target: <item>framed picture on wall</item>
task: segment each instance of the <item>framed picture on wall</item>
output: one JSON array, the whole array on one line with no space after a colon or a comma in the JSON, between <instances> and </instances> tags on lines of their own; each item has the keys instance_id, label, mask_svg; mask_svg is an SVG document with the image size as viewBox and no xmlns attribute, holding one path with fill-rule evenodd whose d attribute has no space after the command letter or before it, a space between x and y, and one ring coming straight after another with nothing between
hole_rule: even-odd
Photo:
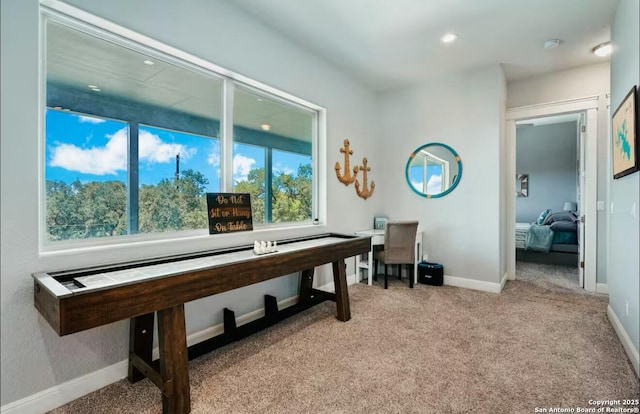
<instances>
[{"instance_id":1,"label":"framed picture on wall","mask_svg":"<svg viewBox=\"0 0 640 414\"><path fill-rule=\"evenodd\" d=\"M639 167L638 160L638 110L636 85L634 85L631 90L622 101L612 116L612 131L611 135L612 143L612 156L613 178L617 179L638 171Z\"/></svg>"},{"instance_id":2,"label":"framed picture on wall","mask_svg":"<svg viewBox=\"0 0 640 414\"><path fill-rule=\"evenodd\" d=\"M516 174L516 197L528 197L528 181L529 183L528 177L529 179L528 174Z\"/></svg>"},{"instance_id":3,"label":"framed picture on wall","mask_svg":"<svg viewBox=\"0 0 640 414\"><path fill-rule=\"evenodd\" d=\"M379 230L384 230L387 221L387 217L374 217L374 229Z\"/></svg>"}]
</instances>

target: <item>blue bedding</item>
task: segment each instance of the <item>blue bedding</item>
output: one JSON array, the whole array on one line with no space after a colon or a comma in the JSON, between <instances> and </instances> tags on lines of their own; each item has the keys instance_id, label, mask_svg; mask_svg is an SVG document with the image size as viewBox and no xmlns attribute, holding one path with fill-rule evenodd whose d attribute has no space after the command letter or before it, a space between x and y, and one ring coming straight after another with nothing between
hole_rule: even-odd
<instances>
[{"instance_id":1,"label":"blue bedding","mask_svg":"<svg viewBox=\"0 0 640 414\"><path fill-rule=\"evenodd\" d=\"M554 234L552 244L578 244L577 236L577 232L558 231L552 228L554 230Z\"/></svg>"},{"instance_id":2,"label":"blue bedding","mask_svg":"<svg viewBox=\"0 0 640 414\"><path fill-rule=\"evenodd\" d=\"M539 251L540 252L548 253L551 247L553 240L554 235L554 231L548 226L539 225L534 223L529 229L526 235L525 244L525 250Z\"/></svg>"}]
</instances>

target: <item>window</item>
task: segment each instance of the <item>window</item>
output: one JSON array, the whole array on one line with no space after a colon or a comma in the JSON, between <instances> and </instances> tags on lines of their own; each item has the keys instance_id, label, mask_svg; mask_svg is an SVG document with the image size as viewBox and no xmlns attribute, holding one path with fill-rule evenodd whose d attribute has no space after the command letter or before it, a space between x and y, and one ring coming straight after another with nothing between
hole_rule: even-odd
<instances>
[{"instance_id":1,"label":"window","mask_svg":"<svg viewBox=\"0 0 640 414\"><path fill-rule=\"evenodd\" d=\"M314 119L314 112L268 97L262 94L237 87L234 91L234 129L233 184L235 192L247 192L251 194L254 223L273 223L311 221L312 213L312 194L311 190L312 168L312 143Z\"/></svg>"},{"instance_id":2,"label":"window","mask_svg":"<svg viewBox=\"0 0 640 414\"><path fill-rule=\"evenodd\" d=\"M76 239L107 239L117 236L207 229L206 192L246 192L251 193L255 227L265 224L309 222L317 213L313 153L318 141L318 119L321 108L226 71L223 76L215 66L164 45L159 51L44 8L46 36L46 104L44 110L44 240L46 245ZM224 105L225 96L233 96L233 105ZM110 32L117 32L117 26L111 25Z\"/></svg>"},{"instance_id":3,"label":"window","mask_svg":"<svg viewBox=\"0 0 640 414\"><path fill-rule=\"evenodd\" d=\"M410 165L409 178L414 188L419 189L425 194L438 194L443 192L449 187L450 183L448 171L449 171L449 161L424 149L419 152L422 157L416 157L414 162Z\"/></svg>"},{"instance_id":4,"label":"window","mask_svg":"<svg viewBox=\"0 0 640 414\"><path fill-rule=\"evenodd\" d=\"M303 154L285 151L273 150L272 155L272 175L273 179L271 184L273 197L272 220L274 223L310 220L312 215L312 172L311 156Z\"/></svg>"},{"instance_id":5,"label":"window","mask_svg":"<svg viewBox=\"0 0 640 414\"><path fill-rule=\"evenodd\" d=\"M206 192L220 192L220 146L219 139L212 138L147 126L140 126L139 131L138 165L139 175L138 218L138 232L145 233L207 228L208 224L206 210Z\"/></svg>"},{"instance_id":6,"label":"window","mask_svg":"<svg viewBox=\"0 0 640 414\"><path fill-rule=\"evenodd\" d=\"M46 146L47 150L46 187L46 225L47 239L52 241L121 235L127 233L127 157L126 148L128 137L128 126L125 122L111 120L53 109L48 109L46 113L47 137Z\"/></svg>"}]
</instances>

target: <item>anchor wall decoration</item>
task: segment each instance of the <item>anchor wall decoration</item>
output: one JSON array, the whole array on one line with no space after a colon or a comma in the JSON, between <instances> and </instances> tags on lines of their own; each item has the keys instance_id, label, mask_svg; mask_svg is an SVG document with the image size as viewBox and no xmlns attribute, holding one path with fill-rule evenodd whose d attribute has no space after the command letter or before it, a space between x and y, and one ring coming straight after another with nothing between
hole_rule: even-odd
<instances>
[{"instance_id":1,"label":"anchor wall decoration","mask_svg":"<svg viewBox=\"0 0 640 414\"><path fill-rule=\"evenodd\" d=\"M347 186L350 184L355 182L355 189L358 196L366 200L368 198L373 194L375 187L375 182L371 181L370 186L368 180L368 173L372 169L367 165L368 161L365 156L362 160L363 165L357 165L353 167L353 176L350 169L350 155L354 154L350 147L350 143L348 139L345 139L343 143L344 145L339 151L344 154L344 172L341 173L341 167L339 162L336 162L335 167L336 175L339 181ZM360 171L362 171L362 188L357 176Z\"/></svg>"},{"instance_id":2,"label":"anchor wall decoration","mask_svg":"<svg viewBox=\"0 0 640 414\"><path fill-rule=\"evenodd\" d=\"M336 162L335 167L336 175L339 181L347 186L355 181L357 174L358 170L358 166L354 167L353 171L353 175L351 175L350 167L349 162L349 157L353 154L353 150L350 149L350 144L348 139L344 139L344 147L339 149L340 153L344 153L344 173L340 173L341 168L339 162Z\"/></svg>"},{"instance_id":3,"label":"anchor wall decoration","mask_svg":"<svg viewBox=\"0 0 640 414\"><path fill-rule=\"evenodd\" d=\"M367 166L367 159L366 157L362 159L363 165L355 167L354 170L357 169L363 173L363 182L362 191L360 188L360 183L356 178L355 182L355 186L357 195L366 200L368 198L373 194L375 187L375 182L371 180L370 190L368 187L367 177L367 173L372 169Z\"/></svg>"}]
</instances>

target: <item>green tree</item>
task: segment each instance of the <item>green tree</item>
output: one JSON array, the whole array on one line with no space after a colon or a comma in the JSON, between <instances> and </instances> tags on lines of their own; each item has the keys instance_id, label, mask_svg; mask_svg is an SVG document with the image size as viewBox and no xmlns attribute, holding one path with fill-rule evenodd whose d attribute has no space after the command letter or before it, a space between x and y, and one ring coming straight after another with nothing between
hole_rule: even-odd
<instances>
[{"instance_id":1,"label":"green tree","mask_svg":"<svg viewBox=\"0 0 640 414\"><path fill-rule=\"evenodd\" d=\"M311 165L308 164L299 166L298 173L295 177L291 174L280 173L273 179L273 195L272 222L282 222L303 221L311 218L312 210L312 197L311 190L312 186L311 169Z\"/></svg>"},{"instance_id":2,"label":"green tree","mask_svg":"<svg viewBox=\"0 0 640 414\"><path fill-rule=\"evenodd\" d=\"M254 225L255 223L265 223L265 172L264 168L250 170L246 181L235 182L234 192L239 193L249 193L251 197L252 215Z\"/></svg>"},{"instance_id":3,"label":"green tree","mask_svg":"<svg viewBox=\"0 0 640 414\"><path fill-rule=\"evenodd\" d=\"M277 174L273 179L272 192L272 215L271 222L286 222L307 220L311 218L312 208L312 169L310 164L299 166L297 175L282 173ZM247 193L251 195L253 219L254 223L265 223L265 177L264 168L250 170L247 180L235 183L234 191L240 193Z\"/></svg>"},{"instance_id":4,"label":"green tree","mask_svg":"<svg viewBox=\"0 0 640 414\"><path fill-rule=\"evenodd\" d=\"M205 228L207 227L207 217L205 191L208 180L204 175L199 172L189 169L183 171L179 180L171 179L163 179L156 186L150 185L143 185L139 194L139 232L143 233Z\"/></svg>"},{"instance_id":5,"label":"green tree","mask_svg":"<svg viewBox=\"0 0 640 414\"><path fill-rule=\"evenodd\" d=\"M48 180L46 184L47 208L46 217L48 240L61 240L118 235L126 233L126 195L124 183L118 181L96 182L84 184L77 180L69 185L60 181Z\"/></svg>"},{"instance_id":6,"label":"green tree","mask_svg":"<svg viewBox=\"0 0 640 414\"><path fill-rule=\"evenodd\" d=\"M112 236L126 234L127 228L126 208L127 204L126 197L126 188L124 183L120 181L108 181L106 182L91 182L83 185L78 194L82 201L81 213L85 221L85 234L81 237L97 237Z\"/></svg>"},{"instance_id":7,"label":"green tree","mask_svg":"<svg viewBox=\"0 0 640 414\"><path fill-rule=\"evenodd\" d=\"M46 217L47 238L50 240L64 240L73 238L77 238L83 233L84 225L84 218L81 213L80 199L77 195L78 190L82 185L78 180L70 185L61 181L47 180L46 185L47 206Z\"/></svg>"},{"instance_id":8,"label":"green tree","mask_svg":"<svg viewBox=\"0 0 640 414\"><path fill-rule=\"evenodd\" d=\"M46 183L46 219L48 240L63 240L121 235L127 233L127 193L125 184L120 181L114 181L81 183L78 179L70 184L49 179ZM180 179L163 179L156 185L143 185L139 191L138 214L138 232L145 233L207 228L206 188L209 180L200 172L188 169L182 172ZM297 175L281 173L273 177L272 198L272 222L304 221L311 218L312 176L311 165L299 165ZM236 183L234 192L251 194L254 223L265 223L265 168L250 170L247 180Z\"/></svg>"}]
</instances>

